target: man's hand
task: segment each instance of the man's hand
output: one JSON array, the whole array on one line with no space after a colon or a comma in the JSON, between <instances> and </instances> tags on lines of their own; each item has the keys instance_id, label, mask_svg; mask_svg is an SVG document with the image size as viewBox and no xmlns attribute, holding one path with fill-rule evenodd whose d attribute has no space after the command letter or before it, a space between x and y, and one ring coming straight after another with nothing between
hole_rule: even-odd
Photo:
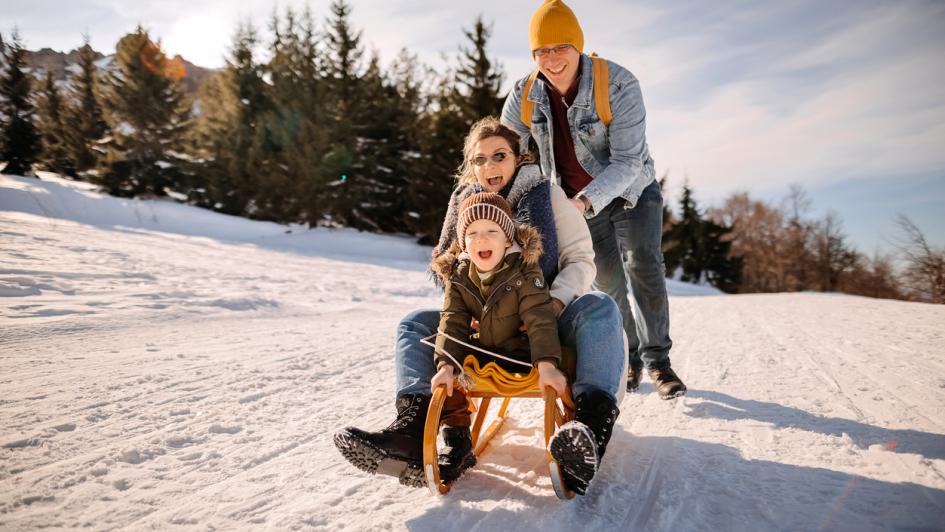
<instances>
[{"instance_id":1,"label":"man's hand","mask_svg":"<svg viewBox=\"0 0 945 532\"><path fill-rule=\"evenodd\" d=\"M435 391L439 385L445 385L447 390L447 396L452 396L454 379L453 367L447 364L440 368L440 369L431 380L431 392Z\"/></svg>"},{"instance_id":2,"label":"man's hand","mask_svg":"<svg viewBox=\"0 0 945 532\"><path fill-rule=\"evenodd\" d=\"M564 396L567 385L567 380L563 373L552 363L547 361L542 361L538 363L539 381L539 388L542 390L547 386L555 390L559 397Z\"/></svg>"},{"instance_id":3,"label":"man's hand","mask_svg":"<svg viewBox=\"0 0 945 532\"><path fill-rule=\"evenodd\" d=\"M583 215L587 211L587 206L581 198L582 197L573 197L568 199L574 207Z\"/></svg>"},{"instance_id":4,"label":"man's hand","mask_svg":"<svg viewBox=\"0 0 945 532\"><path fill-rule=\"evenodd\" d=\"M565 308L565 304L560 300L555 298L551 298L553 308L556 318L560 316Z\"/></svg>"}]
</instances>

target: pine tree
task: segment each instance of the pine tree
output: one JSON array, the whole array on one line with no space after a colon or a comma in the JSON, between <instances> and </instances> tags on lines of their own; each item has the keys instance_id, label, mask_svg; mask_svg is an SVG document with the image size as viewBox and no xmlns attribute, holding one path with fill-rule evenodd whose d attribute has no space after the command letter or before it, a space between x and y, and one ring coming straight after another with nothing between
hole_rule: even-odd
<instances>
[{"instance_id":1,"label":"pine tree","mask_svg":"<svg viewBox=\"0 0 945 532\"><path fill-rule=\"evenodd\" d=\"M419 137L423 104L415 68L416 58L403 50L392 65L392 74L381 73L377 54L373 55L362 81L364 100L359 112L354 114L360 133L353 175L356 180L359 175L367 176L369 188L363 188L362 204L356 207L356 212L363 218L353 225L357 227L365 225L387 232L408 231L414 219L407 213L413 212L406 194L408 180L427 181L419 160L420 152Z\"/></svg>"},{"instance_id":2,"label":"pine tree","mask_svg":"<svg viewBox=\"0 0 945 532\"><path fill-rule=\"evenodd\" d=\"M451 192L455 184L455 174L462 161L463 141L473 123L486 116L500 114L504 99L500 93L503 75L498 63L488 57L487 48L491 30L480 17L476 18L471 30L463 29L467 44L461 47L455 67L448 69L436 85L431 97L431 111L424 121L420 142L426 179L408 181L407 193L414 226L421 243L430 244L436 241Z\"/></svg>"},{"instance_id":3,"label":"pine tree","mask_svg":"<svg viewBox=\"0 0 945 532\"><path fill-rule=\"evenodd\" d=\"M47 71L40 95L38 109L38 123L42 141L42 153L40 162L45 169L62 174L75 176L75 169L71 157L69 142L66 129L66 117L70 111L60 93L51 71Z\"/></svg>"},{"instance_id":4,"label":"pine tree","mask_svg":"<svg viewBox=\"0 0 945 532\"><path fill-rule=\"evenodd\" d=\"M364 210L371 205L369 196L376 187L375 176L367 175L365 167L359 162L365 123L364 115L368 82L364 78L368 75L362 63L363 51L360 31L355 31L350 24L351 7L345 0L333 0L330 8L332 16L327 20L325 74L326 93L325 98L326 119L331 125L328 132L329 149L324 158L322 166L329 186L325 189L331 220L360 228L370 227ZM375 63L371 91L379 95L379 72Z\"/></svg>"},{"instance_id":5,"label":"pine tree","mask_svg":"<svg viewBox=\"0 0 945 532\"><path fill-rule=\"evenodd\" d=\"M415 221L414 230L418 235L420 243L427 245L435 244L439 236L443 219L451 193L456 183L455 175L462 160L462 142L470 126L463 117L456 102L455 92L448 75L441 79L432 98L432 105L434 109L426 120L419 140L423 179L409 179L407 186L407 193Z\"/></svg>"},{"instance_id":6,"label":"pine tree","mask_svg":"<svg viewBox=\"0 0 945 532\"><path fill-rule=\"evenodd\" d=\"M701 258L704 254L704 236L702 219L692 195L692 191L687 182L683 186L680 202L680 220L672 226L667 235L669 245L664 254L664 259L667 273L675 277L677 269L681 269L681 280L689 282L697 282L701 280L702 270Z\"/></svg>"},{"instance_id":7,"label":"pine tree","mask_svg":"<svg viewBox=\"0 0 945 532\"><path fill-rule=\"evenodd\" d=\"M203 160L200 171L205 176L206 188L202 195L196 191L194 199L197 203L229 214L244 215L259 186L258 173L262 156L260 124L263 114L271 108L260 65L254 61L254 51L258 42L255 28L248 21L239 24L234 35L229 57L223 70L205 81L200 88L198 97L201 109L196 125L197 145Z\"/></svg>"},{"instance_id":8,"label":"pine tree","mask_svg":"<svg viewBox=\"0 0 945 532\"><path fill-rule=\"evenodd\" d=\"M265 69L271 83L269 91L271 106L261 117L259 146L262 153L259 163L259 185L252 206L252 216L280 221L306 221L313 225L319 221L326 209L323 199L324 189L321 161L325 152L325 133L321 125L323 91L317 65L317 42L311 13L306 9L300 17L290 9L286 11L284 25L274 13L270 23L274 36L271 46L271 58Z\"/></svg>"},{"instance_id":9,"label":"pine tree","mask_svg":"<svg viewBox=\"0 0 945 532\"><path fill-rule=\"evenodd\" d=\"M742 262L740 258L731 256L731 243L728 238L731 228L703 218L693 197L691 189L687 182L683 187L680 203L681 214L679 221L673 224L667 235L667 240L671 243L664 255L667 271L672 273L681 268L681 280L689 282L708 282L724 291L736 291L741 281Z\"/></svg>"},{"instance_id":10,"label":"pine tree","mask_svg":"<svg viewBox=\"0 0 945 532\"><path fill-rule=\"evenodd\" d=\"M106 145L107 152L101 170L101 182L111 194L130 196L145 193L164 195L167 190L181 184L183 177L180 149L189 116L189 106L184 98L180 82L184 73L179 62L168 58L140 25L134 33L126 35L119 41L116 51L116 68L104 77L103 86L106 119L112 131L112 137Z\"/></svg>"},{"instance_id":11,"label":"pine tree","mask_svg":"<svg viewBox=\"0 0 945 532\"><path fill-rule=\"evenodd\" d=\"M78 64L79 70L71 80L71 99L74 103L66 115L66 128L72 159L77 173L81 174L96 167L101 150L99 143L110 131L104 118L98 95L100 78L98 68L95 63L96 53L89 44L89 37L85 36L85 42L79 50Z\"/></svg>"},{"instance_id":12,"label":"pine tree","mask_svg":"<svg viewBox=\"0 0 945 532\"><path fill-rule=\"evenodd\" d=\"M11 43L4 42L2 48L5 65L0 78L0 144L0 161L7 162L3 170L7 174L24 175L31 174L33 165L40 153L41 147L39 133L35 125L34 107L31 101L31 78L25 70L24 48L17 31L13 31Z\"/></svg>"},{"instance_id":13,"label":"pine tree","mask_svg":"<svg viewBox=\"0 0 945 532\"><path fill-rule=\"evenodd\" d=\"M476 18L472 30L463 29L463 33L469 41L469 47L461 48L460 64L455 74L458 85L457 103L468 128L478 120L487 116L500 114L504 100L500 91L504 76L500 66L489 58L486 50L491 32L491 28L486 26L481 15Z\"/></svg>"}]
</instances>

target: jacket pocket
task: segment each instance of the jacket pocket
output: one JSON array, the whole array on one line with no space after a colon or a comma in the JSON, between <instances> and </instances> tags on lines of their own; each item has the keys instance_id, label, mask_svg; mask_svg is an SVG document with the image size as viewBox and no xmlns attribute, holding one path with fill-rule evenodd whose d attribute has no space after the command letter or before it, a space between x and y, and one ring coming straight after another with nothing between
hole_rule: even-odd
<instances>
[{"instance_id":1,"label":"jacket pocket","mask_svg":"<svg viewBox=\"0 0 945 532\"><path fill-rule=\"evenodd\" d=\"M608 129L598 118L592 121L580 124L577 129L579 140L590 153L601 163L606 164L609 160L609 138Z\"/></svg>"}]
</instances>

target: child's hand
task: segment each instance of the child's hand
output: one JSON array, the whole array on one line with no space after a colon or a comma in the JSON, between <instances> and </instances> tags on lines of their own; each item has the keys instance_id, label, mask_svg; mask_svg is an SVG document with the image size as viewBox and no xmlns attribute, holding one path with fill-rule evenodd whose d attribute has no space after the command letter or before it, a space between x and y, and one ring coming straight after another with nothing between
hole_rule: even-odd
<instances>
[{"instance_id":1,"label":"child's hand","mask_svg":"<svg viewBox=\"0 0 945 532\"><path fill-rule=\"evenodd\" d=\"M440 368L440 369L431 380L431 394L440 385L445 385L447 389L447 396L452 396L454 379L453 367L447 364Z\"/></svg>"},{"instance_id":2,"label":"child's hand","mask_svg":"<svg viewBox=\"0 0 945 532\"><path fill-rule=\"evenodd\" d=\"M567 385L567 380L564 374L551 362L543 361L538 363L539 381L539 388L543 390L547 386L555 390L559 397L564 396Z\"/></svg>"}]
</instances>

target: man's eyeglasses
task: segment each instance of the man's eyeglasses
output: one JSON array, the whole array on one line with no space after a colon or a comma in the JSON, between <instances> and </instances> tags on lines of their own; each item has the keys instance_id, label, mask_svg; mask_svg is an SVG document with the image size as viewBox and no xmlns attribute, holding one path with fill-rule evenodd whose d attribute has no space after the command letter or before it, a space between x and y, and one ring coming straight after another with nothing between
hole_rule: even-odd
<instances>
[{"instance_id":1,"label":"man's eyeglasses","mask_svg":"<svg viewBox=\"0 0 945 532\"><path fill-rule=\"evenodd\" d=\"M486 164L490 160L495 163L501 163L508 157L512 155L511 153L504 151L500 151L495 153L488 157L483 155L476 156L471 159L471 163L475 166L482 166Z\"/></svg>"},{"instance_id":2,"label":"man's eyeglasses","mask_svg":"<svg viewBox=\"0 0 945 532\"><path fill-rule=\"evenodd\" d=\"M556 55L561 54L573 46L569 44L562 44L557 46L549 48L539 48L533 51L534 56L539 57L545 56L551 54L553 51Z\"/></svg>"}]
</instances>

